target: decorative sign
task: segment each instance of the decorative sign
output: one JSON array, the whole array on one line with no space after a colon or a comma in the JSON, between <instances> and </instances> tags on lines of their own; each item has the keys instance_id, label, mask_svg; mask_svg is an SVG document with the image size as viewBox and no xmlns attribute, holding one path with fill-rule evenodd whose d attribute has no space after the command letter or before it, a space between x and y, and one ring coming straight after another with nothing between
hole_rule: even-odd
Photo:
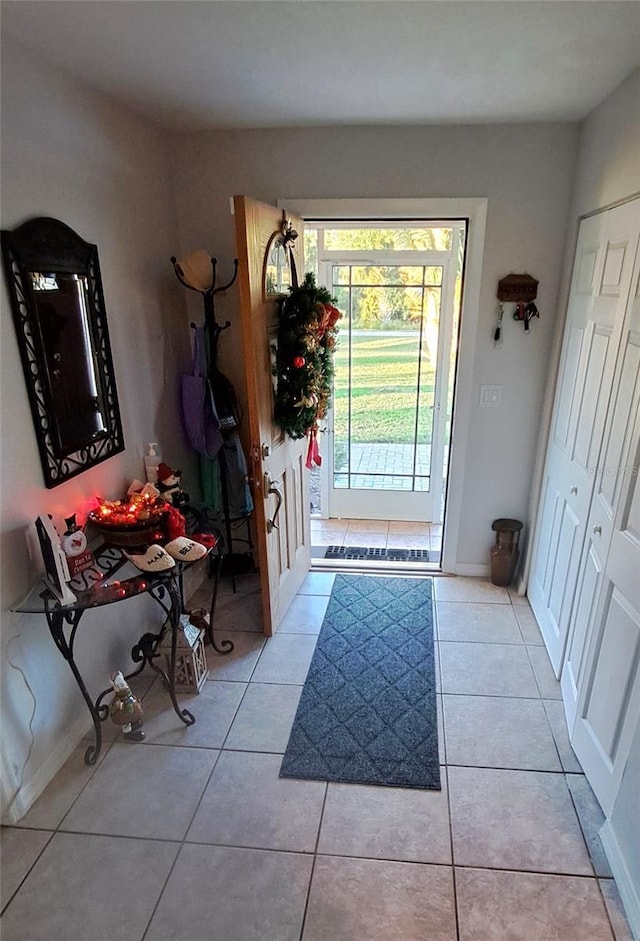
<instances>
[{"instance_id":1,"label":"decorative sign","mask_svg":"<svg viewBox=\"0 0 640 941\"><path fill-rule=\"evenodd\" d=\"M50 517L46 515L39 515L35 522L45 567L44 582L63 605L70 605L75 603L77 599L75 594L71 591L67 583L70 579L66 558L61 546L59 536Z\"/></svg>"},{"instance_id":2,"label":"decorative sign","mask_svg":"<svg viewBox=\"0 0 640 941\"><path fill-rule=\"evenodd\" d=\"M497 295L499 301L504 302L526 303L535 300L537 293L538 281L528 274L514 274L512 273L499 281Z\"/></svg>"}]
</instances>

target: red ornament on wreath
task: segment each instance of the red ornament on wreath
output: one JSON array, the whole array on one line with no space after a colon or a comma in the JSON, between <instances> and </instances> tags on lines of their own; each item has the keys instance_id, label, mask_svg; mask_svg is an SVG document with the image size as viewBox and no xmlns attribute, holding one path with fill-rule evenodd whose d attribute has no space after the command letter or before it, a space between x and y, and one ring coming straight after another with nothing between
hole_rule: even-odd
<instances>
[{"instance_id":1,"label":"red ornament on wreath","mask_svg":"<svg viewBox=\"0 0 640 941\"><path fill-rule=\"evenodd\" d=\"M293 364L295 368L300 369L304 367L306 363L305 357L301 356L296 356L293 360Z\"/></svg>"}]
</instances>

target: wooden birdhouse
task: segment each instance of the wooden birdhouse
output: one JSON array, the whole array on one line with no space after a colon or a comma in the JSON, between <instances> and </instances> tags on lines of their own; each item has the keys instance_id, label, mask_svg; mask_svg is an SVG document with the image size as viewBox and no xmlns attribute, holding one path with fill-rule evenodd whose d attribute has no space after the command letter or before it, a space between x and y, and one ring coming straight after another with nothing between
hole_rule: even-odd
<instances>
[{"instance_id":1,"label":"wooden birdhouse","mask_svg":"<svg viewBox=\"0 0 640 941\"><path fill-rule=\"evenodd\" d=\"M208 668L204 644L204 629L191 623L188 614L182 614L177 629L175 688L177 692L199 692L208 676ZM166 673L170 674L171 654L171 630L166 630L159 648L164 656Z\"/></svg>"}]
</instances>

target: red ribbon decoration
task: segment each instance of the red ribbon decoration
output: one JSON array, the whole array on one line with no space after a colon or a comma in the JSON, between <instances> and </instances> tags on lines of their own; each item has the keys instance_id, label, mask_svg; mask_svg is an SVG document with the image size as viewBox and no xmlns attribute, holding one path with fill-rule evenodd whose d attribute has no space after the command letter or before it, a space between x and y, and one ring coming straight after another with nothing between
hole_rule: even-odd
<instances>
[{"instance_id":1,"label":"red ribbon decoration","mask_svg":"<svg viewBox=\"0 0 640 941\"><path fill-rule=\"evenodd\" d=\"M311 470L315 464L318 468L321 464L322 460L317 439L318 430L316 425L311 430L309 436L309 444L307 453L306 464L307 469Z\"/></svg>"}]
</instances>

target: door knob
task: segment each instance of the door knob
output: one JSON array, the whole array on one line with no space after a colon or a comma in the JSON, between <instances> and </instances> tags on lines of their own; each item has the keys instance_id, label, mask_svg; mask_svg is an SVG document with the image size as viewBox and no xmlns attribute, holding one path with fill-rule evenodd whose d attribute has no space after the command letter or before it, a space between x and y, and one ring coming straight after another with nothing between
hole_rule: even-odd
<instances>
[{"instance_id":1,"label":"door knob","mask_svg":"<svg viewBox=\"0 0 640 941\"><path fill-rule=\"evenodd\" d=\"M572 486L570 489L570 494L575 495L577 495L578 491L578 487L576 486Z\"/></svg>"},{"instance_id":2,"label":"door knob","mask_svg":"<svg viewBox=\"0 0 640 941\"><path fill-rule=\"evenodd\" d=\"M601 535L602 531L602 527L599 525L594 525L592 530L594 534L599 535Z\"/></svg>"}]
</instances>

